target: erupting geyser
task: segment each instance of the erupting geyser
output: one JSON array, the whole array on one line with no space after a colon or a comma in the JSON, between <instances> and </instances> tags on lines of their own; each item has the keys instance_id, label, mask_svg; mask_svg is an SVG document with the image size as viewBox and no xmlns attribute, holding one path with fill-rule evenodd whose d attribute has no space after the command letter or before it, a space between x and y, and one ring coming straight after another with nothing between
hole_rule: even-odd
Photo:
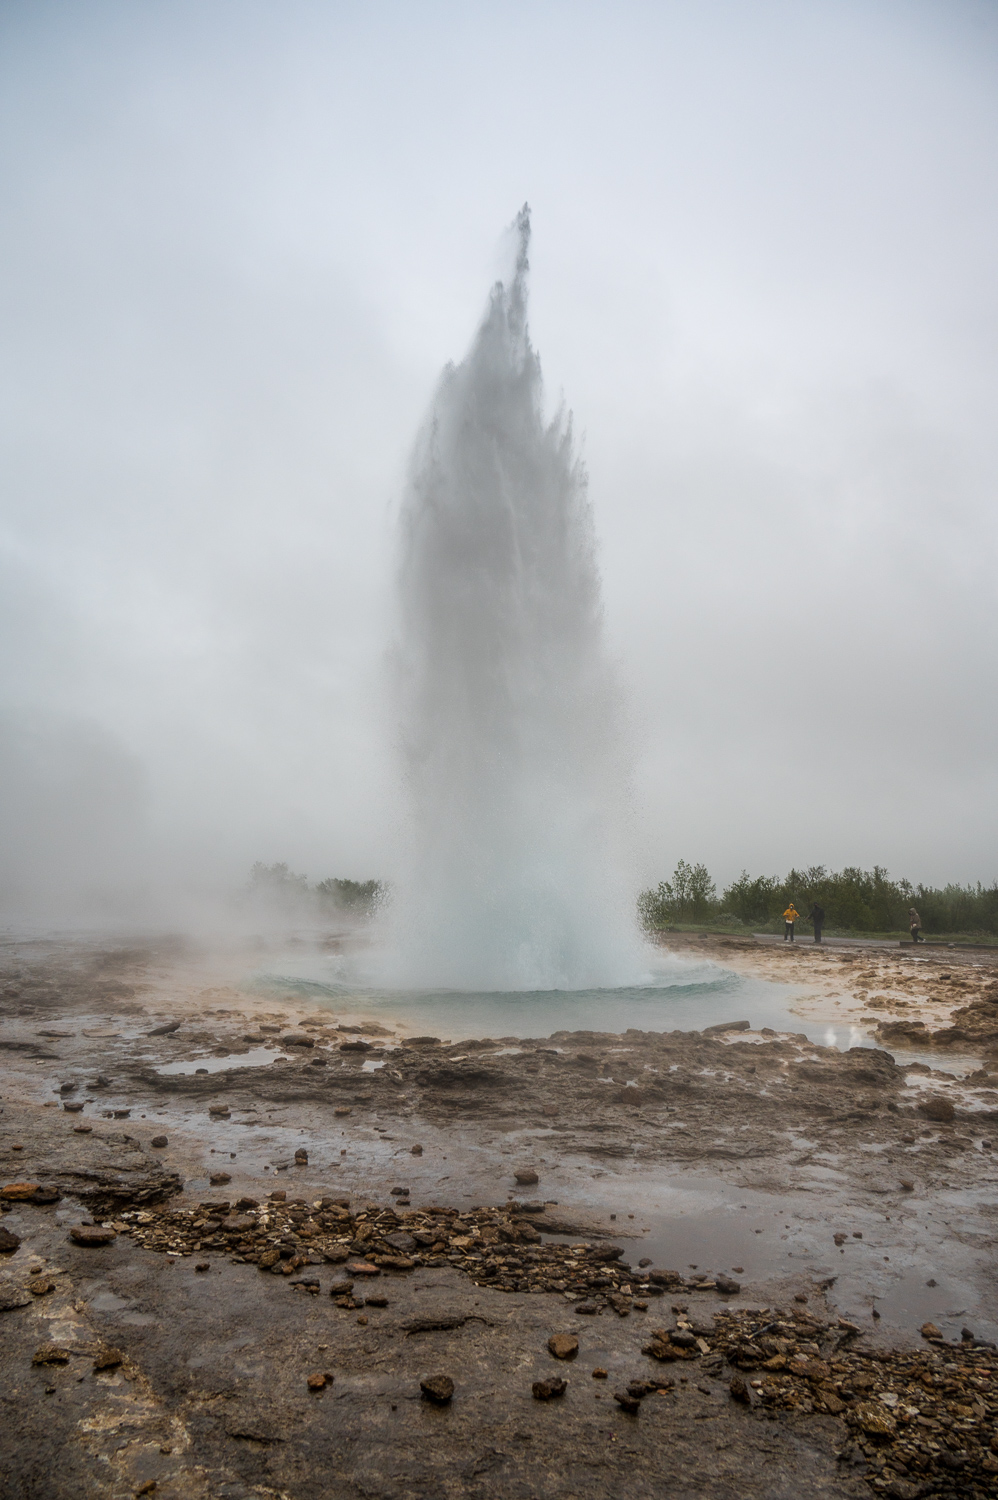
<instances>
[{"instance_id":1,"label":"erupting geyser","mask_svg":"<svg viewBox=\"0 0 998 1500\"><path fill-rule=\"evenodd\" d=\"M445 370L416 449L402 513L396 682L410 814L407 866L391 911L393 978L407 986L491 990L592 988L632 982L641 962L619 847L627 776L620 752L617 694L602 641L601 594L585 471L573 448L570 418L544 422L540 365L529 340L526 317L529 217L526 206L516 220L516 261L511 278L494 286L483 322L463 363Z\"/></svg>"}]
</instances>

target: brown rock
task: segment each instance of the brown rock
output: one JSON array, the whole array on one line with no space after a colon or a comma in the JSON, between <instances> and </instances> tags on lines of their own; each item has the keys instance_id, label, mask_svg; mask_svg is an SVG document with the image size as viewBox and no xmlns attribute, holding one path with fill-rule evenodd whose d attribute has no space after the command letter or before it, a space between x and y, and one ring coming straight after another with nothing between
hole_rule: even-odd
<instances>
[{"instance_id":1,"label":"brown rock","mask_svg":"<svg viewBox=\"0 0 998 1500\"><path fill-rule=\"evenodd\" d=\"M743 1379L739 1376L734 1376L729 1383L729 1391L732 1398L739 1403L747 1405L751 1405L751 1398L748 1387Z\"/></svg>"},{"instance_id":2,"label":"brown rock","mask_svg":"<svg viewBox=\"0 0 998 1500\"><path fill-rule=\"evenodd\" d=\"M0 1226L0 1253L10 1253L16 1251L21 1242L19 1236L4 1227Z\"/></svg>"},{"instance_id":3,"label":"brown rock","mask_svg":"<svg viewBox=\"0 0 998 1500\"><path fill-rule=\"evenodd\" d=\"M307 1375L307 1385L310 1390L317 1391L323 1390L327 1384L327 1377L325 1373L321 1372L315 1372Z\"/></svg>"},{"instance_id":4,"label":"brown rock","mask_svg":"<svg viewBox=\"0 0 998 1500\"><path fill-rule=\"evenodd\" d=\"M410 1149L413 1156L421 1156L423 1153L423 1147L420 1145L413 1145Z\"/></svg>"},{"instance_id":5,"label":"brown rock","mask_svg":"<svg viewBox=\"0 0 998 1500\"><path fill-rule=\"evenodd\" d=\"M942 1339L943 1335L941 1331L936 1325L931 1322L926 1322L921 1327L920 1332L923 1338L928 1339Z\"/></svg>"},{"instance_id":6,"label":"brown rock","mask_svg":"<svg viewBox=\"0 0 998 1500\"><path fill-rule=\"evenodd\" d=\"M224 1171L209 1174L209 1181L212 1186L223 1185L231 1181L231 1174Z\"/></svg>"},{"instance_id":7,"label":"brown rock","mask_svg":"<svg viewBox=\"0 0 998 1500\"><path fill-rule=\"evenodd\" d=\"M29 1304L31 1300L30 1295L22 1288L9 1281L2 1281L0 1285L0 1311L6 1311L18 1309Z\"/></svg>"},{"instance_id":8,"label":"brown rock","mask_svg":"<svg viewBox=\"0 0 998 1500\"><path fill-rule=\"evenodd\" d=\"M830 1379L831 1373L830 1366L821 1359L813 1358L806 1363L803 1372L806 1379L815 1384L820 1384Z\"/></svg>"},{"instance_id":9,"label":"brown rock","mask_svg":"<svg viewBox=\"0 0 998 1500\"><path fill-rule=\"evenodd\" d=\"M308 1151L303 1148L298 1148L295 1153L295 1161L296 1165L308 1165Z\"/></svg>"},{"instance_id":10,"label":"brown rock","mask_svg":"<svg viewBox=\"0 0 998 1500\"><path fill-rule=\"evenodd\" d=\"M532 1393L534 1398L541 1401L548 1401L557 1397L563 1396L567 1388L567 1380L554 1377L549 1379L539 1381L532 1383Z\"/></svg>"},{"instance_id":11,"label":"brown rock","mask_svg":"<svg viewBox=\"0 0 998 1500\"><path fill-rule=\"evenodd\" d=\"M257 1221L253 1216L246 1214L230 1214L222 1221L221 1228L227 1232L244 1233L249 1232L256 1228Z\"/></svg>"},{"instance_id":12,"label":"brown rock","mask_svg":"<svg viewBox=\"0 0 998 1500\"><path fill-rule=\"evenodd\" d=\"M931 1120L941 1122L949 1122L955 1119L955 1109L953 1103L947 1098L940 1096L934 1096L926 1100L918 1106L920 1114Z\"/></svg>"},{"instance_id":13,"label":"brown rock","mask_svg":"<svg viewBox=\"0 0 998 1500\"><path fill-rule=\"evenodd\" d=\"M602 1367L595 1367L592 1372L592 1378L597 1379L604 1379L608 1378L608 1371Z\"/></svg>"},{"instance_id":14,"label":"brown rock","mask_svg":"<svg viewBox=\"0 0 998 1500\"><path fill-rule=\"evenodd\" d=\"M381 1274L380 1268L377 1266L365 1261L355 1261L346 1265L345 1269L348 1274L352 1276L377 1276Z\"/></svg>"},{"instance_id":15,"label":"brown rock","mask_svg":"<svg viewBox=\"0 0 998 1500\"><path fill-rule=\"evenodd\" d=\"M349 1116L352 1112L351 1106L338 1106L333 1110L334 1116L341 1117Z\"/></svg>"},{"instance_id":16,"label":"brown rock","mask_svg":"<svg viewBox=\"0 0 998 1500\"><path fill-rule=\"evenodd\" d=\"M0 1198L12 1201L26 1201L31 1199L39 1190L42 1184L29 1182L18 1182L6 1185L0 1188Z\"/></svg>"},{"instance_id":17,"label":"brown rock","mask_svg":"<svg viewBox=\"0 0 998 1500\"><path fill-rule=\"evenodd\" d=\"M538 1183L539 1179L537 1172L531 1168L522 1168L515 1171L514 1175L516 1182L520 1185L532 1185Z\"/></svg>"},{"instance_id":18,"label":"brown rock","mask_svg":"<svg viewBox=\"0 0 998 1500\"><path fill-rule=\"evenodd\" d=\"M43 1343L36 1350L32 1358L32 1365L39 1366L55 1364L68 1364L70 1357L70 1352L66 1349L53 1343Z\"/></svg>"},{"instance_id":19,"label":"brown rock","mask_svg":"<svg viewBox=\"0 0 998 1500\"><path fill-rule=\"evenodd\" d=\"M102 1348L94 1355L93 1368L95 1372L107 1369L115 1368L121 1365L124 1357L121 1351L113 1347L108 1346Z\"/></svg>"},{"instance_id":20,"label":"brown rock","mask_svg":"<svg viewBox=\"0 0 998 1500\"><path fill-rule=\"evenodd\" d=\"M160 1149L167 1147L169 1143L167 1135L157 1135L151 1139L150 1145L154 1148Z\"/></svg>"},{"instance_id":21,"label":"brown rock","mask_svg":"<svg viewBox=\"0 0 998 1500\"><path fill-rule=\"evenodd\" d=\"M455 1389L453 1380L445 1375L438 1375L420 1380L420 1388L424 1399L438 1405L446 1405L451 1401Z\"/></svg>"},{"instance_id":22,"label":"brown rock","mask_svg":"<svg viewBox=\"0 0 998 1500\"><path fill-rule=\"evenodd\" d=\"M70 1239L78 1245L88 1247L100 1247L108 1245L116 1239L116 1232L112 1229L97 1225L77 1225L70 1228Z\"/></svg>"},{"instance_id":23,"label":"brown rock","mask_svg":"<svg viewBox=\"0 0 998 1500\"><path fill-rule=\"evenodd\" d=\"M35 1277L27 1282L27 1290L35 1297L46 1295L55 1290L55 1283L43 1277Z\"/></svg>"},{"instance_id":24,"label":"brown rock","mask_svg":"<svg viewBox=\"0 0 998 1500\"><path fill-rule=\"evenodd\" d=\"M887 1409L880 1402L860 1402L853 1410L853 1414L863 1431L869 1435L877 1437L890 1437L896 1430L896 1421Z\"/></svg>"},{"instance_id":25,"label":"brown rock","mask_svg":"<svg viewBox=\"0 0 998 1500\"><path fill-rule=\"evenodd\" d=\"M78 1113L84 1109L84 1103L81 1101L74 1102L68 1101L63 1101L63 1108L65 1112Z\"/></svg>"},{"instance_id":26,"label":"brown rock","mask_svg":"<svg viewBox=\"0 0 998 1500\"><path fill-rule=\"evenodd\" d=\"M574 1359L578 1353L579 1347L579 1341L573 1334L554 1334L548 1341L548 1348L553 1357L562 1360Z\"/></svg>"},{"instance_id":27,"label":"brown rock","mask_svg":"<svg viewBox=\"0 0 998 1500\"><path fill-rule=\"evenodd\" d=\"M633 1416L637 1416L640 1410L640 1398L633 1396L628 1392L614 1391L613 1398L623 1411Z\"/></svg>"}]
</instances>

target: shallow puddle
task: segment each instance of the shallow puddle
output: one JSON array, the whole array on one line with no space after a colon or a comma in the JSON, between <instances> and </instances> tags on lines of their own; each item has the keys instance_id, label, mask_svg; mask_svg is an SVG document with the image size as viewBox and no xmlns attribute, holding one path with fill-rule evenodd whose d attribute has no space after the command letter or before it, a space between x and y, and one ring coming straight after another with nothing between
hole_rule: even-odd
<instances>
[{"instance_id":1,"label":"shallow puddle","mask_svg":"<svg viewBox=\"0 0 998 1500\"><path fill-rule=\"evenodd\" d=\"M182 1075L200 1072L215 1073L241 1067L264 1066L283 1056L279 1049L263 1048L254 1048L245 1052L218 1057L210 1056L174 1062L159 1067L155 1070L161 1075Z\"/></svg>"}]
</instances>

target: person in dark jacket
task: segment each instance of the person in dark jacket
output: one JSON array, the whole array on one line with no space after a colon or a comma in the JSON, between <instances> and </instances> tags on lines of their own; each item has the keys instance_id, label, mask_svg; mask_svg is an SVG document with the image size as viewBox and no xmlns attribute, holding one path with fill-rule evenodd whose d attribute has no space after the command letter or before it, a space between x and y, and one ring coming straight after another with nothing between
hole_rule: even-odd
<instances>
[{"instance_id":1,"label":"person in dark jacket","mask_svg":"<svg viewBox=\"0 0 998 1500\"><path fill-rule=\"evenodd\" d=\"M825 909L814 901L808 919L812 921L814 929L814 939L815 943L821 943L822 939L822 928L825 917Z\"/></svg>"}]
</instances>

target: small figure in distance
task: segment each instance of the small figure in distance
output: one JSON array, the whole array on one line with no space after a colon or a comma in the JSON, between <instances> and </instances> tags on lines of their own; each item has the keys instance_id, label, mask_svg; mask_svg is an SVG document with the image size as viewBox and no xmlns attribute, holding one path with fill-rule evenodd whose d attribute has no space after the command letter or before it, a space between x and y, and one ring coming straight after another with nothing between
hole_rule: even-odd
<instances>
[{"instance_id":1,"label":"small figure in distance","mask_svg":"<svg viewBox=\"0 0 998 1500\"><path fill-rule=\"evenodd\" d=\"M915 907L909 908L909 917L912 942L916 943L923 940L920 933L921 926L922 926L920 917Z\"/></svg>"},{"instance_id":2,"label":"small figure in distance","mask_svg":"<svg viewBox=\"0 0 998 1500\"><path fill-rule=\"evenodd\" d=\"M809 914L809 920L812 921L814 929L814 941L819 945L822 941L822 927L825 917L825 910L815 901Z\"/></svg>"},{"instance_id":3,"label":"small figure in distance","mask_svg":"<svg viewBox=\"0 0 998 1500\"><path fill-rule=\"evenodd\" d=\"M794 942L794 924L799 915L792 902L784 912L785 929L784 941Z\"/></svg>"}]
</instances>

